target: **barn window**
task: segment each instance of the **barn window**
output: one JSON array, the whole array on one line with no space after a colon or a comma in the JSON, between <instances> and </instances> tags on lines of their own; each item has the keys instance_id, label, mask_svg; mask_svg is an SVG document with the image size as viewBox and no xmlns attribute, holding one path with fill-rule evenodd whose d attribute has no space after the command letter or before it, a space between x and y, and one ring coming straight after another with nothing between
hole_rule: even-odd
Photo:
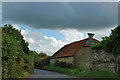
<instances>
[{"instance_id":1,"label":"barn window","mask_svg":"<svg viewBox=\"0 0 120 80\"><path fill-rule=\"evenodd\" d=\"M88 39L86 43L89 44L90 44L90 41Z\"/></svg>"},{"instance_id":2,"label":"barn window","mask_svg":"<svg viewBox=\"0 0 120 80\"><path fill-rule=\"evenodd\" d=\"M85 43L90 44L90 42L92 46L93 45L95 44L94 41L87 40L87 42Z\"/></svg>"},{"instance_id":3,"label":"barn window","mask_svg":"<svg viewBox=\"0 0 120 80\"><path fill-rule=\"evenodd\" d=\"M94 41L91 41L91 45L94 45Z\"/></svg>"}]
</instances>

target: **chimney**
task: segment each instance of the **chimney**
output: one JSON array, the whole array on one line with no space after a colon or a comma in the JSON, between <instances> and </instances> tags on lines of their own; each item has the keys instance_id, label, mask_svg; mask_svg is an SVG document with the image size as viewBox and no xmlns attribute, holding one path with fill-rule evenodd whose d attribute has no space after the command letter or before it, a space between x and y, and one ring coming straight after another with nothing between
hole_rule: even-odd
<instances>
[{"instance_id":1,"label":"chimney","mask_svg":"<svg viewBox=\"0 0 120 80\"><path fill-rule=\"evenodd\" d=\"M94 35L93 33L87 33L90 39L92 39Z\"/></svg>"}]
</instances>

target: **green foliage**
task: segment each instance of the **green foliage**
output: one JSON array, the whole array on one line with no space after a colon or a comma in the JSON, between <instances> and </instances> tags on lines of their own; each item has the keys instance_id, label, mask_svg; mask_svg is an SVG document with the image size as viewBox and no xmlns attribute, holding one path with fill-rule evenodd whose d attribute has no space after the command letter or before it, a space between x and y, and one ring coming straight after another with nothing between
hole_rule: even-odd
<instances>
[{"instance_id":1,"label":"green foliage","mask_svg":"<svg viewBox=\"0 0 120 80\"><path fill-rule=\"evenodd\" d=\"M40 57L44 57L49 56L45 53L40 53L39 55Z\"/></svg>"},{"instance_id":2,"label":"green foliage","mask_svg":"<svg viewBox=\"0 0 120 80\"><path fill-rule=\"evenodd\" d=\"M103 40L99 43L93 46L92 48L95 49L102 49L106 51L107 52L115 54L113 55L118 55L120 51L120 25L118 26L113 30L111 30L111 32L110 36L106 36L102 38Z\"/></svg>"},{"instance_id":3,"label":"green foliage","mask_svg":"<svg viewBox=\"0 0 120 80\"><path fill-rule=\"evenodd\" d=\"M87 71L83 70L82 71L78 69L72 69L64 68L56 66L52 66L50 65L48 66L44 66L44 69L49 70L50 70L62 73L73 76L80 77L94 78L114 78L119 79L118 76L120 76L120 75L119 75L116 73L114 73L110 71L104 71L100 70L94 71L96 70L91 70Z\"/></svg>"},{"instance_id":4,"label":"green foliage","mask_svg":"<svg viewBox=\"0 0 120 80\"><path fill-rule=\"evenodd\" d=\"M56 60L54 64L56 66L62 67L65 68L73 68L73 67L72 63L68 63L61 61L59 63L59 60Z\"/></svg>"},{"instance_id":5,"label":"green foliage","mask_svg":"<svg viewBox=\"0 0 120 80\"><path fill-rule=\"evenodd\" d=\"M39 69L46 65L47 65L51 62L49 61L50 55L49 57L46 53L42 53L38 54L38 53L34 51L30 51L32 55L33 57L34 55L34 67Z\"/></svg>"},{"instance_id":6,"label":"green foliage","mask_svg":"<svg viewBox=\"0 0 120 80\"><path fill-rule=\"evenodd\" d=\"M23 43L21 44L25 46L26 47L21 46L20 48L20 32L14 28L13 27L13 26L9 24L8 27L6 24L3 28L2 26L2 77L5 78L21 78L25 76L24 74L25 72L32 73L33 71L33 58L30 54L29 56L29 53L28 43L24 42L26 41L24 40L22 34L21 36L21 40ZM24 67L26 66L27 68ZM26 51L27 49L28 51Z\"/></svg>"},{"instance_id":7,"label":"green foliage","mask_svg":"<svg viewBox=\"0 0 120 80\"><path fill-rule=\"evenodd\" d=\"M82 65L78 68L81 70L85 70L86 72L89 68L89 66L85 64Z\"/></svg>"},{"instance_id":8,"label":"green foliage","mask_svg":"<svg viewBox=\"0 0 120 80\"><path fill-rule=\"evenodd\" d=\"M101 42L99 43L98 43L93 46L92 45L92 49L94 49L98 50L102 48L102 46Z\"/></svg>"},{"instance_id":9,"label":"green foliage","mask_svg":"<svg viewBox=\"0 0 120 80\"><path fill-rule=\"evenodd\" d=\"M17 41L18 42L16 43L20 43L20 31L19 31L14 28L12 28L14 27L10 24L9 23L7 27L7 23L2 29L2 34L5 33L6 35L6 32L8 36L10 36L14 37ZM28 45L29 45L28 42L24 42L26 41L22 38L24 38L22 34L21 36L21 45L23 51L27 54L29 54L29 50ZM20 44L19 44L19 45L20 45Z\"/></svg>"},{"instance_id":10,"label":"green foliage","mask_svg":"<svg viewBox=\"0 0 120 80\"><path fill-rule=\"evenodd\" d=\"M67 64L66 67L69 68L73 68L73 64L71 63L65 63Z\"/></svg>"},{"instance_id":11,"label":"green foliage","mask_svg":"<svg viewBox=\"0 0 120 80\"><path fill-rule=\"evenodd\" d=\"M59 66L59 60L56 60L54 64L55 66Z\"/></svg>"}]
</instances>

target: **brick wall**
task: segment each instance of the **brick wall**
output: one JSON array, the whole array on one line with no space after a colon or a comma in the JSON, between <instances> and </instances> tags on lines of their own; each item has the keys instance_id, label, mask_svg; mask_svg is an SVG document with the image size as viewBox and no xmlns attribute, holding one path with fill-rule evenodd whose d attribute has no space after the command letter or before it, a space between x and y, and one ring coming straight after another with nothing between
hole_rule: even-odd
<instances>
[{"instance_id":1,"label":"brick wall","mask_svg":"<svg viewBox=\"0 0 120 80\"><path fill-rule=\"evenodd\" d=\"M73 57L64 57L66 58L62 58L50 59L50 63L52 66L55 62L57 60L69 63L72 63L73 65Z\"/></svg>"}]
</instances>

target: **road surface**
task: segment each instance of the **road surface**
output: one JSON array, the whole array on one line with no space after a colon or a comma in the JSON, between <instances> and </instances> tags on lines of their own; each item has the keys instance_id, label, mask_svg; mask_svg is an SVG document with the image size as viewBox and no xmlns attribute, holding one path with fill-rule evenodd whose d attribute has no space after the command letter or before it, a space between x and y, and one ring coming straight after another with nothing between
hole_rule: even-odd
<instances>
[{"instance_id":1,"label":"road surface","mask_svg":"<svg viewBox=\"0 0 120 80\"><path fill-rule=\"evenodd\" d=\"M60 73L49 71L37 69L34 69L34 74L31 75L26 78L22 79L25 80L104 80L104 79L100 79L86 78L80 78L67 75ZM107 79L105 79L105 80L106 80Z\"/></svg>"},{"instance_id":2,"label":"road surface","mask_svg":"<svg viewBox=\"0 0 120 80\"><path fill-rule=\"evenodd\" d=\"M74 78L76 77L66 75L64 74L55 72L43 70L38 69L34 69L34 74L33 74L29 76L25 79L24 80L32 78L36 79L35 78ZM39 80L40 80L41 79L39 79Z\"/></svg>"}]
</instances>

